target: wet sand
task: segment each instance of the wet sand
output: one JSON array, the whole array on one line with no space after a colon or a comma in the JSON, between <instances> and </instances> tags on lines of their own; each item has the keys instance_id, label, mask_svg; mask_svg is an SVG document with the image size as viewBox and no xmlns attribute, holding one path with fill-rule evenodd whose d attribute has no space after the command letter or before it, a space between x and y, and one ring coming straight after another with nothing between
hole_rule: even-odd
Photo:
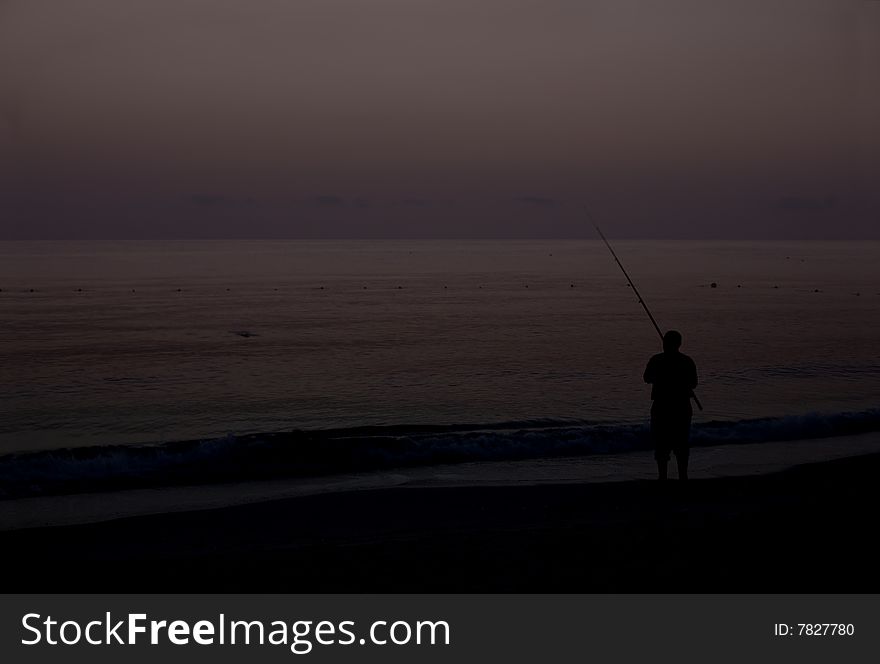
<instances>
[{"instance_id":1,"label":"wet sand","mask_svg":"<svg viewBox=\"0 0 880 664\"><path fill-rule=\"evenodd\" d=\"M543 484L615 482L653 479L657 473L651 451L506 461L464 463L419 467L398 468L386 471L286 479L152 488L0 500L0 530L84 524L142 515L210 509L297 497L397 487L517 486ZM691 460L691 475L695 478L713 478L743 476L780 471L796 465L880 452L880 433L778 442L695 447Z\"/></svg>"},{"instance_id":2,"label":"wet sand","mask_svg":"<svg viewBox=\"0 0 880 664\"><path fill-rule=\"evenodd\" d=\"M688 483L647 481L558 483L511 485L404 487L303 496L207 510L156 514L88 524L0 532L0 546L7 569L6 592L433 592L877 592L880 588L874 531L880 495L880 453L798 466L781 472L695 479Z\"/></svg>"}]
</instances>

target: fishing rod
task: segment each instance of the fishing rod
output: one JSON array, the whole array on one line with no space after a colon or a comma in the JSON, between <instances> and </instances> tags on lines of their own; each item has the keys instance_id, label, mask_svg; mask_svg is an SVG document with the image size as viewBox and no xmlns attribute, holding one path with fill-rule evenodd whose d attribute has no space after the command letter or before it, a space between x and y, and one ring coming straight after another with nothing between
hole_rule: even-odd
<instances>
[{"instance_id":1,"label":"fishing rod","mask_svg":"<svg viewBox=\"0 0 880 664\"><path fill-rule=\"evenodd\" d=\"M597 224L593 223L596 230L610 252L626 278L630 286L637 297L639 302L648 316L655 329L662 340L664 335L659 326L623 265L607 239ZM694 391L691 391L690 396L693 399L699 410L703 410L703 407Z\"/></svg>"}]
</instances>

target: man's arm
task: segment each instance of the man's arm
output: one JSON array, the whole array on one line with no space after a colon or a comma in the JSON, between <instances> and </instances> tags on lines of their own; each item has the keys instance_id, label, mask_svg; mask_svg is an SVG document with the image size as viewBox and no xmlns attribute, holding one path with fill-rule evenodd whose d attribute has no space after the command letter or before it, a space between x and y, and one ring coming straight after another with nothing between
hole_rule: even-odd
<instances>
[{"instance_id":1,"label":"man's arm","mask_svg":"<svg viewBox=\"0 0 880 664\"><path fill-rule=\"evenodd\" d=\"M696 366L693 360L691 360L690 363L689 389L693 390L697 387L698 381L697 371Z\"/></svg>"},{"instance_id":2,"label":"man's arm","mask_svg":"<svg viewBox=\"0 0 880 664\"><path fill-rule=\"evenodd\" d=\"M647 365L643 376L644 382L652 385L655 379L656 370L655 363L655 359L653 356L649 361Z\"/></svg>"}]
</instances>

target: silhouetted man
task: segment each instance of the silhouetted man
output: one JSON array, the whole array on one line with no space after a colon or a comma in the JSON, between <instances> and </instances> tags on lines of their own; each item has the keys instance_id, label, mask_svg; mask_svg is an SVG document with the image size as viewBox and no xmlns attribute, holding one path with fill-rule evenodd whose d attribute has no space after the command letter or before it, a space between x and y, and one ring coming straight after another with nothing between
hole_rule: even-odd
<instances>
[{"instance_id":1,"label":"silhouetted man","mask_svg":"<svg viewBox=\"0 0 880 664\"><path fill-rule=\"evenodd\" d=\"M686 480L689 456L689 438L692 414L690 400L692 392L697 387L697 375L695 363L690 357L679 352L683 337L678 331L670 330L663 337L663 353L656 354L649 361L644 374L644 381L652 385L651 433L655 448L655 457L658 469L658 479L667 480L667 468L671 451L675 454L678 467L679 479Z\"/></svg>"}]
</instances>

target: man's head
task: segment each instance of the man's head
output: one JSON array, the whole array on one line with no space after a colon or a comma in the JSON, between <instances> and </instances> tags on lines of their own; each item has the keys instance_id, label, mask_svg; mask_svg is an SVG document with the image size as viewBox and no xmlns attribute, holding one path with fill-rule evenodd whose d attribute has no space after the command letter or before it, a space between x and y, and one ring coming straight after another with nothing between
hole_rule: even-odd
<instances>
[{"instance_id":1,"label":"man's head","mask_svg":"<svg viewBox=\"0 0 880 664\"><path fill-rule=\"evenodd\" d=\"M675 330L668 330L663 337L663 346L664 352L677 352L682 343L682 337L681 333Z\"/></svg>"}]
</instances>

